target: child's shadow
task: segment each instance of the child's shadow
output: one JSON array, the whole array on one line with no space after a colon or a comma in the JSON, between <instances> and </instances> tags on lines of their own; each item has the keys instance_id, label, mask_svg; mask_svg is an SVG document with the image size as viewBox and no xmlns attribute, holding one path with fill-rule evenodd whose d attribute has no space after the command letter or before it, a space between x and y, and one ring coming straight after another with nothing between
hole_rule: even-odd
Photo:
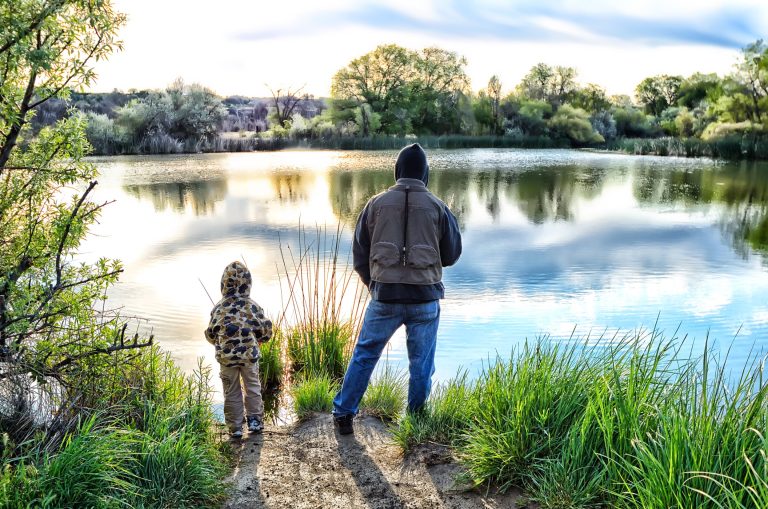
<instances>
[{"instance_id":1,"label":"child's shadow","mask_svg":"<svg viewBox=\"0 0 768 509\"><path fill-rule=\"evenodd\" d=\"M265 501L262 497L258 474L261 452L264 441L263 433L247 433L241 438L230 438L228 442L232 456L235 460L231 477L231 490L227 501L223 507L228 508L255 507L266 507Z\"/></svg>"}]
</instances>

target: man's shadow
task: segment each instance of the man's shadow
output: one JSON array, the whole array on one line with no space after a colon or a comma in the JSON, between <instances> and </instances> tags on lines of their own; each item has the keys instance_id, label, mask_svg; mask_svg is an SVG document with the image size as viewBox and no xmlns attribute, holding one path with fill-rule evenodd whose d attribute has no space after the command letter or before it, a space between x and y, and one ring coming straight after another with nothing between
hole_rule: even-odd
<instances>
[{"instance_id":1,"label":"man's shadow","mask_svg":"<svg viewBox=\"0 0 768 509\"><path fill-rule=\"evenodd\" d=\"M342 463L351 473L360 493L365 501L368 508L404 508L405 504L394 490L385 476L376 464L367 453L365 445L359 442L354 434L342 436L334 432L337 443L339 456ZM355 433L360 432L356 429Z\"/></svg>"}]
</instances>

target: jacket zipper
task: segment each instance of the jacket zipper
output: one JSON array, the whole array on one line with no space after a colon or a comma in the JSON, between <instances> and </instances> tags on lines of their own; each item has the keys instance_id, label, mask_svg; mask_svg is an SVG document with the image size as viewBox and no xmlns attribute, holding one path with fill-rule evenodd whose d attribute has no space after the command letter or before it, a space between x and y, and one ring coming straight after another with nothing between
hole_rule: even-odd
<instances>
[{"instance_id":1,"label":"jacket zipper","mask_svg":"<svg viewBox=\"0 0 768 509\"><path fill-rule=\"evenodd\" d=\"M405 189L405 206L404 210L403 231L402 263L402 266L405 267L407 262L407 248L406 250L407 242L408 216L409 212L409 196L410 186L406 184Z\"/></svg>"}]
</instances>

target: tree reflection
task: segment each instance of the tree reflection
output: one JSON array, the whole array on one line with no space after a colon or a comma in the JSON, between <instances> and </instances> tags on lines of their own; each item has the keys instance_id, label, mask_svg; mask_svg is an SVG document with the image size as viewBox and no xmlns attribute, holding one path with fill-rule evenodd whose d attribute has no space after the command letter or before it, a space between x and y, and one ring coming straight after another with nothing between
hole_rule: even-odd
<instances>
[{"instance_id":1,"label":"tree reflection","mask_svg":"<svg viewBox=\"0 0 768 509\"><path fill-rule=\"evenodd\" d=\"M768 252L768 167L765 163L743 162L718 166L714 168L678 169L643 169L638 171L635 183L635 196L643 203L655 204L662 203L685 205L720 204L726 206L719 220L721 229L738 253L745 257L749 254L750 249L762 252Z\"/></svg>"},{"instance_id":2,"label":"tree reflection","mask_svg":"<svg viewBox=\"0 0 768 509\"><path fill-rule=\"evenodd\" d=\"M221 201L226 197L228 188L226 179L213 180L190 182L160 183L129 185L124 186L124 190L130 195L141 201L150 200L156 211L160 212L170 210L175 212L182 213L189 209L197 216L213 214L215 203Z\"/></svg>"},{"instance_id":3,"label":"tree reflection","mask_svg":"<svg viewBox=\"0 0 768 509\"><path fill-rule=\"evenodd\" d=\"M282 172L270 175L270 182L274 191L275 198L282 204L294 204L307 198L311 192L310 180L307 175L298 172L294 173L286 173Z\"/></svg>"},{"instance_id":4,"label":"tree reflection","mask_svg":"<svg viewBox=\"0 0 768 509\"><path fill-rule=\"evenodd\" d=\"M447 204L458 218L460 226L471 212L472 204L479 202L494 221L499 219L503 202L515 204L531 222L538 224L561 220L569 221L573 219L573 203L578 198L591 198L598 194L602 188L605 171L571 167L542 168L536 171L517 172L512 169L492 169L475 172L464 170L444 170L431 172L429 186L430 190ZM330 180L330 197L334 212L347 223L353 224L367 201L376 194L385 190L395 183L390 172L360 170L348 171L331 171Z\"/></svg>"}]
</instances>

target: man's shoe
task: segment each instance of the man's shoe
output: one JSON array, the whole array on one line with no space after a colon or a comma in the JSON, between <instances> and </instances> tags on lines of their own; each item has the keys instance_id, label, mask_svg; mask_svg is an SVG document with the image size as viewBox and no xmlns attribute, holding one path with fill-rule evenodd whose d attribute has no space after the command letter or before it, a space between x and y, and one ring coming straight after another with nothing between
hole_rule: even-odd
<instances>
[{"instance_id":1,"label":"man's shoe","mask_svg":"<svg viewBox=\"0 0 768 509\"><path fill-rule=\"evenodd\" d=\"M248 425L248 429L250 433L257 433L263 431L263 425L262 420L258 417L254 416L252 417L248 417L247 421Z\"/></svg>"},{"instance_id":2,"label":"man's shoe","mask_svg":"<svg viewBox=\"0 0 768 509\"><path fill-rule=\"evenodd\" d=\"M350 414L339 416L334 416L334 423L338 430L340 435L348 435L353 433L353 422L354 416Z\"/></svg>"},{"instance_id":3,"label":"man's shoe","mask_svg":"<svg viewBox=\"0 0 768 509\"><path fill-rule=\"evenodd\" d=\"M243 433L242 429L238 429L238 430L231 431L230 434L231 439L235 439L237 440L242 439L243 435Z\"/></svg>"}]
</instances>

